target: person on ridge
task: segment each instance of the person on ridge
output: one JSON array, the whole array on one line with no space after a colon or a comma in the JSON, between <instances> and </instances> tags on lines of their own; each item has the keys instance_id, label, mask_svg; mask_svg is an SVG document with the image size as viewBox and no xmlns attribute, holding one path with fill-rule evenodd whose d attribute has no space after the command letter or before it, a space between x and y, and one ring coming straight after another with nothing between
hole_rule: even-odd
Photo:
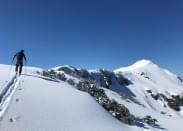
<instances>
[{"instance_id":1,"label":"person on ridge","mask_svg":"<svg viewBox=\"0 0 183 131\"><path fill-rule=\"evenodd\" d=\"M16 66L15 71L17 76L18 69L19 67L19 75L21 75L22 71L23 63L23 59L24 59L26 63L27 61L26 56L25 56L23 48L22 50L18 52L14 55L13 60L13 62L16 56L17 58Z\"/></svg>"}]
</instances>

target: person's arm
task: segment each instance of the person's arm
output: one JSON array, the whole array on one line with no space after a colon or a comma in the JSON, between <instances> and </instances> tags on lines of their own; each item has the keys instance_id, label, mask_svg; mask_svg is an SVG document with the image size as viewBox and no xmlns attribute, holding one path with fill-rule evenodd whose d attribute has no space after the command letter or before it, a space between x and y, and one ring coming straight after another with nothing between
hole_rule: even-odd
<instances>
[{"instance_id":1,"label":"person's arm","mask_svg":"<svg viewBox=\"0 0 183 131\"><path fill-rule=\"evenodd\" d=\"M16 53L13 58L12 63L17 55L17 53Z\"/></svg>"}]
</instances>

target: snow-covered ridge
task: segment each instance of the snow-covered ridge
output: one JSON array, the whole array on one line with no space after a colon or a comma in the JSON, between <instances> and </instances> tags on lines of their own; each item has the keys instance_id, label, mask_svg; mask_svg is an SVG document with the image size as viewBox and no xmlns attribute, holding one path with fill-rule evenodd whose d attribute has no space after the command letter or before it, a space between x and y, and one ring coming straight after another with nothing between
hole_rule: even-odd
<instances>
[{"instance_id":1,"label":"snow-covered ridge","mask_svg":"<svg viewBox=\"0 0 183 131\"><path fill-rule=\"evenodd\" d=\"M58 70L58 71L63 68L68 68L72 70L74 70L74 67L72 66L66 65L62 65L64 66L58 66L50 69L57 70Z\"/></svg>"},{"instance_id":2,"label":"snow-covered ridge","mask_svg":"<svg viewBox=\"0 0 183 131\"><path fill-rule=\"evenodd\" d=\"M156 103L155 105L150 102L147 102L147 100L152 101L145 97L148 95L147 91L152 91L154 95L162 94L166 96L168 98L172 98L172 95L178 95L182 96L183 92L183 83L181 79L181 78L167 70L160 67L152 62L153 61L143 59L143 60L138 61L132 65L128 67L119 68L113 72L108 71L103 69L95 70L90 70L88 71L84 69L81 69L68 66L63 67L59 68L61 72L62 71L68 75L74 76L74 80L76 76L78 79L82 78L86 79L90 79L95 81L101 86L116 92L121 92L125 93L129 96L136 96L136 97L141 103L147 107L152 108L157 111L159 107L157 107ZM67 72L72 72L73 73L69 73ZM164 110L164 108L161 109ZM72 71L67 71L70 70ZM84 76L86 77L81 77ZM125 83L126 80L126 85Z\"/></svg>"},{"instance_id":3,"label":"snow-covered ridge","mask_svg":"<svg viewBox=\"0 0 183 131\"><path fill-rule=\"evenodd\" d=\"M133 114L139 115L140 111L142 113L141 115L150 113L152 114L156 113L160 115L164 114L165 116L174 117L182 117L182 108L183 104L182 99L178 97L182 97L183 91L183 83L182 79L175 74L167 70L160 67L152 62L153 61L143 59L143 60L138 61L132 65L128 67L123 67L118 69L113 72L108 71L103 69L95 70L88 70L90 71L85 70L86 76L86 80L91 78L95 80L101 87L107 88L106 91L108 95L112 99L114 99L128 107ZM118 95L120 92L125 93L128 97L132 97L142 106L142 110L135 104L129 105L120 100ZM78 79L83 78L81 74L83 73L82 69L75 68L72 75ZM130 84L125 85L124 82L125 80L122 78L128 79ZM107 92L115 91L118 94L110 93ZM69 66L67 70L71 70ZM122 81L122 85L118 84ZM60 68L63 72L65 71Z\"/></svg>"},{"instance_id":4,"label":"snow-covered ridge","mask_svg":"<svg viewBox=\"0 0 183 131\"><path fill-rule=\"evenodd\" d=\"M49 76L43 76L42 69L29 67L23 68L23 74L20 78L16 88L18 89L11 95L11 101L8 105L8 108L2 108L5 114L1 122L0 123L0 130L17 131L31 130L32 131L43 131L58 130L62 129L68 131L99 131L103 130L110 131L116 131L120 130L131 131L162 131L166 130L173 131L182 131L178 129L183 129L182 123L183 121L183 79L167 70L160 67L149 60L141 60L130 66L121 68L114 71L110 71L103 69L90 70L77 68L70 66L61 66L50 69L44 74ZM153 116L151 117L157 119L157 125L151 126L144 123L137 123L133 126L127 125L121 122L114 117L99 104L86 92L79 91L77 87L78 83L84 81L90 84L96 83L99 88L104 90L107 97L111 100L115 100L120 105L124 105L130 112L133 115L137 118L143 118L148 115ZM0 65L0 82L1 88L9 89L12 86L6 86L8 81L14 76L14 65L10 72L10 66L4 65Z\"/></svg>"},{"instance_id":5,"label":"snow-covered ridge","mask_svg":"<svg viewBox=\"0 0 183 131\"><path fill-rule=\"evenodd\" d=\"M132 65L127 67L122 67L118 69L114 70L114 72L125 71L131 71L143 68L145 68L152 67L150 68L155 67L159 67L151 61L149 60L143 59L139 61L138 61Z\"/></svg>"},{"instance_id":6,"label":"snow-covered ridge","mask_svg":"<svg viewBox=\"0 0 183 131\"><path fill-rule=\"evenodd\" d=\"M111 131L113 130L118 131L118 130L133 131L129 126L122 123L116 119L111 115L103 108L88 94L80 91L74 88L74 87L63 81L53 81L50 79L45 79L45 77L39 74L42 70L38 68L31 68L29 67L23 68L23 72L21 76L17 80L13 77L15 74L13 66L10 72L11 67L7 65L0 65L0 87L3 91L2 93L0 92L2 99L2 104L0 101L0 117L3 116L0 120L0 131L23 131L27 130L34 131L57 131L61 130L70 131L96 131L100 130ZM14 90L12 91L6 91L4 94L4 89L7 90Z\"/></svg>"}]
</instances>

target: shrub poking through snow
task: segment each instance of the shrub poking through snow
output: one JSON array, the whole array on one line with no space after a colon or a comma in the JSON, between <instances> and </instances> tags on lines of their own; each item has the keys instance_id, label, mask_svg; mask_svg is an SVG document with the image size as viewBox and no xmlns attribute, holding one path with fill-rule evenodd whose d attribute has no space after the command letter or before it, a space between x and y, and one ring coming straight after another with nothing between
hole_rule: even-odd
<instances>
[{"instance_id":1,"label":"shrub poking through snow","mask_svg":"<svg viewBox=\"0 0 183 131\"><path fill-rule=\"evenodd\" d=\"M91 86L90 87L90 82L86 80L82 80L78 82L80 83L77 84L77 89L81 91L88 92L88 91Z\"/></svg>"},{"instance_id":2,"label":"shrub poking through snow","mask_svg":"<svg viewBox=\"0 0 183 131\"><path fill-rule=\"evenodd\" d=\"M57 73L53 70L44 70L42 73L43 76L48 77L54 79L60 79L58 80L66 81L67 79L64 73Z\"/></svg>"},{"instance_id":3,"label":"shrub poking through snow","mask_svg":"<svg viewBox=\"0 0 183 131\"><path fill-rule=\"evenodd\" d=\"M171 98L169 98L165 95L161 93L153 94L153 92L149 90L147 92L152 96L150 97L154 98L154 100L161 100L162 102L162 100L166 101L167 105L172 109L176 111L180 111L180 106L183 106L183 97L182 97L179 95L172 95ZM164 107L166 107L166 104L164 104Z\"/></svg>"},{"instance_id":4,"label":"shrub poking through snow","mask_svg":"<svg viewBox=\"0 0 183 131\"><path fill-rule=\"evenodd\" d=\"M106 109L110 112L118 119L122 122L128 124L133 124L135 119L134 120L134 116L130 114L130 111L125 106L118 103L114 100L109 100L104 106L108 108Z\"/></svg>"},{"instance_id":5,"label":"shrub poking through snow","mask_svg":"<svg viewBox=\"0 0 183 131\"><path fill-rule=\"evenodd\" d=\"M59 80L66 81L67 79L64 73L58 73L57 77Z\"/></svg>"},{"instance_id":6,"label":"shrub poking through snow","mask_svg":"<svg viewBox=\"0 0 183 131\"><path fill-rule=\"evenodd\" d=\"M134 120L134 116L130 114L129 110L124 105L120 104L114 100L110 100L105 93L106 92L102 89L96 87L98 86L94 85L90 88L89 92L90 94L90 95L94 97L99 104L100 104L115 117L122 122L128 124L133 124L135 119Z\"/></svg>"},{"instance_id":7,"label":"shrub poking through snow","mask_svg":"<svg viewBox=\"0 0 183 131\"><path fill-rule=\"evenodd\" d=\"M147 123L149 125L154 126L156 124L157 120L148 115L143 118L143 122Z\"/></svg>"},{"instance_id":8,"label":"shrub poking through snow","mask_svg":"<svg viewBox=\"0 0 183 131\"><path fill-rule=\"evenodd\" d=\"M73 86L75 85L75 83L73 79L69 79L68 78L67 83Z\"/></svg>"},{"instance_id":9,"label":"shrub poking through snow","mask_svg":"<svg viewBox=\"0 0 183 131\"><path fill-rule=\"evenodd\" d=\"M43 76L47 77L51 77L51 73L50 75L49 71L44 70L42 73Z\"/></svg>"},{"instance_id":10,"label":"shrub poking through snow","mask_svg":"<svg viewBox=\"0 0 183 131\"><path fill-rule=\"evenodd\" d=\"M55 71L53 70L44 70L42 73L43 76L48 77L54 79L58 78L58 77Z\"/></svg>"}]
</instances>

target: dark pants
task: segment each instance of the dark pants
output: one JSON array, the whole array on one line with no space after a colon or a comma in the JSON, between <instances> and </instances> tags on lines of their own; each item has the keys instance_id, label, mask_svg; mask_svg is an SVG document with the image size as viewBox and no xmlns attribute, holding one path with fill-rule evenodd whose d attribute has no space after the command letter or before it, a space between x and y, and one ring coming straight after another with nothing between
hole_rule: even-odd
<instances>
[{"instance_id":1,"label":"dark pants","mask_svg":"<svg viewBox=\"0 0 183 131\"><path fill-rule=\"evenodd\" d=\"M23 73L22 72L23 62L21 61L17 61L15 70L17 74L18 70L19 67L19 74Z\"/></svg>"}]
</instances>

